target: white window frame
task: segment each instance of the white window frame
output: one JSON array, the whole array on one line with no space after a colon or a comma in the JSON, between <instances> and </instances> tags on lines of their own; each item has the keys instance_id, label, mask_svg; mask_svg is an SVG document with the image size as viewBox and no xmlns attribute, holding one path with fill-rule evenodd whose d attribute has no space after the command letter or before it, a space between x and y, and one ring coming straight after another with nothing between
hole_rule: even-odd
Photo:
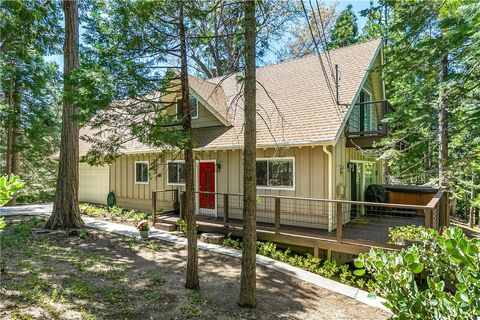
<instances>
[{"instance_id":1,"label":"white window frame","mask_svg":"<svg viewBox=\"0 0 480 320\"><path fill-rule=\"evenodd\" d=\"M286 160L292 160L293 166L293 177L292 186L258 186L257 184L256 188L260 190L278 190L291 191L295 191L296 185L296 170L295 157L268 157L266 158L256 158L256 161L265 161ZM268 178L268 163L267 165L267 180Z\"/></svg>"},{"instance_id":2,"label":"white window frame","mask_svg":"<svg viewBox=\"0 0 480 320\"><path fill-rule=\"evenodd\" d=\"M170 183L169 180L169 167L168 169L169 164L174 163L183 163L184 165L185 161L183 160L172 160L167 162L166 174L166 178L167 178L166 184L172 186L185 186L185 183Z\"/></svg>"},{"instance_id":3,"label":"white window frame","mask_svg":"<svg viewBox=\"0 0 480 320\"><path fill-rule=\"evenodd\" d=\"M196 115L194 118L192 115L192 120L194 119L198 119L199 115L199 102L197 98L194 95L190 94L189 96L190 100L192 98L194 98L196 102L196 111L197 109ZM176 99L175 110L177 115L182 113L178 111L178 100L180 100L182 99L181 95L179 98L177 95Z\"/></svg>"},{"instance_id":4,"label":"white window frame","mask_svg":"<svg viewBox=\"0 0 480 320\"><path fill-rule=\"evenodd\" d=\"M147 166L147 172L149 172L149 162L147 161L135 161L134 164L134 180L135 184L149 184L150 180L149 179L149 174L147 174L147 181L145 182L141 181L137 181L137 164L139 163L148 165Z\"/></svg>"}]
</instances>

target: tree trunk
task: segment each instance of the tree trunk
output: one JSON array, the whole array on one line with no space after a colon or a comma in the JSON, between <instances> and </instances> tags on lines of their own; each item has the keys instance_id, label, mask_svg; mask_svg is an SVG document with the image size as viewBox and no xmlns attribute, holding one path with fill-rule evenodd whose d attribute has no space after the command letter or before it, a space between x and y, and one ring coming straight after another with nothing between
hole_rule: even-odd
<instances>
[{"instance_id":1,"label":"tree trunk","mask_svg":"<svg viewBox=\"0 0 480 320\"><path fill-rule=\"evenodd\" d=\"M64 89L61 140L59 166L58 175L53 212L45 227L52 229L61 228L82 228L84 224L80 216L78 205L79 165L79 125L74 116L78 114L78 109L71 100L78 88L70 81L69 77L74 70L79 67L79 33L78 10L78 4L77 0L64 0L63 4L65 19L64 64Z\"/></svg>"},{"instance_id":2,"label":"tree trunk","mask_svg":"<svg viewBox=\"0 0 480 320\"><path fill-rule=\"evenodd\" d=\"M243 245L240 294L239 299L239 305L245 307L256 307L256 189L256 92L255 47L256 39L255 0L245 0L245 19L246 23L245 38L245 94L244 115L245 119L244 138L244 148L243 165L244 169L243 226Z\"/></svg>"},{"instance_id":3,"label":"tree trunk","mask_svg":"<svg viewBox=\"0 0 480 320\"><path fill-rule=\"evenodd\" d=\"M7 141L6 160L7 169L6 171L7 175L19 175L19 164L20 158L19 154L20 120L21 109L20 104L20 91L18 83L18 79L14 78L13 71L9 83L9 94L8 101L9 109L7 133ZM14 206L16 203L16 196L15 194L7 204L7 206ZM11 66L14 66L13 62Z\"/></svg>"},{"instance_id":4,"label":"tree trunk","mask_svg":"<svg viewBox=\"0 0 480 320\"><path fill-rule=\"evenodd\" d=\"M12 167L13 143L13 131L14 121L13 116L11 110L15 109L14 108L13 94L14 88L14 80L12 75L9 82L8 105L10 110L10 114L8 115L7 136L6 160L6 174L10 176L13 172Z\"/></svg>"},{"instance_id":5,"label":"tree trunk","mask_svg":"<svg viewBox=\"0 0 480 320\"><path fill-rule=\"evenodd\" d=\"M189 91L188 78L187 59L186 36L184 20L184 10L183 3L180 3L180 23L179 27L181 46L181 78L182 100L183 126L183 131L189 133L189 137L184 151L185 161L185 178L186 192L185 197L187 228L188 254L187 263L187 271L185 287L189 289L199 289L198 262L197 236L196 221L194 203L194 170L193 147L190 137L192 133L191 120L191 115L189 105Z\"/></svg>"},{"instance_id":6,"label":"tree trunk","mask_svg":"<svg viewBox=\"0 0 480 320\"><path fill-rule=\"evenodd\" d=\"M448 117L446 104L445 100L445 83L447 78L448 70L448 58L446 54L441 57L440 63L439 78L439 90L438 113L438 117L439 127L438 131L439 153L439 187L446 187L448 183L446 176L448 168Z\"/></svg>"},{"instance_id":7,"label":"tree trunk","mask_svg":"<svg viewBox=\"0 0 480 320\"><path fill-rule=\"evenodd\" d=\"M475 183L475 175L476 174L472 173L471 182L472 182L471 193L471 198L472 204L470 208L469 215L469 227L472 228L474 227L475 223L475 208L473 205L473 201L474 201L476 196Z\"/></svg>"}]
</instances>

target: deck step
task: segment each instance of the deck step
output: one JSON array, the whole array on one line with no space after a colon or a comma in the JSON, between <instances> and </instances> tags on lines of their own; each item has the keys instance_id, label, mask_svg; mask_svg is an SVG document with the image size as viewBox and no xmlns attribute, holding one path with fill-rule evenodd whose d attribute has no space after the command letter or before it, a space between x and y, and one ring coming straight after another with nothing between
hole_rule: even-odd
<instances>
[{"instance_id":1,"label":"deck step","mask_svg":"<svg viewBox=\"0 0 480 320\"><path fill-rule=\"evenodd\" d=\"M160 230L167 231L174 231L176 230L176 226L174 224L166 223L155 223L155 228Z\"/></svg>"}]
</instances>

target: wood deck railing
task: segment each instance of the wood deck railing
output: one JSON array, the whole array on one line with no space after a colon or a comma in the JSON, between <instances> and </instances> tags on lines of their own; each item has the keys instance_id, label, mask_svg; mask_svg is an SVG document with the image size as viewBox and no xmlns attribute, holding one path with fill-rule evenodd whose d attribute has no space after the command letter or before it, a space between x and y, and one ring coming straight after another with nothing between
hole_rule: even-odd
<instances>
[{"instance_id":1,"label":"wood deck railing","mask_svg":"<svg viewBox=\"0 0 480 320\"><path fill-rule=\"evenodd\" d=\"M258 195L257 208L257 225L259 232L269 232L273 238L266 237L273 241L286 239L293 244L301 245L311 243L320 243L322 248L330 248L335 251L354 253L366 250L370 245L398 250L398 246L388 244L388 232L390 227L415 224L437 229L448 224L446 193L439 191L427 206L342 200L266 195ZM198 221L207 223L211 227L216 226L225 230L229 230L241 228L243 213L243 195L239 193L205 192L195 192ZM205 196L215 197L215 210L199 208L200 195ZM184 192L180 197L180 216L184 215L183 204ZM173 190L162 190L157 192L173 192Z\"/></svg>"},{"instance_id":2,"label":"wood deck railing","mask_svg":"<svg viewBox=\"0 0 480 320\"><path fill-rule=\"evenodd\" d=\"M159 195L163 196L162 202L167 202L172 204L172 212L173 210L174 212L175 208L180 208L179 195L179 190L177 189L169 189L165 190L153 190L152 193L152 221L154 226L157 220L157 215Z\"/></svg>"}]
</instances>

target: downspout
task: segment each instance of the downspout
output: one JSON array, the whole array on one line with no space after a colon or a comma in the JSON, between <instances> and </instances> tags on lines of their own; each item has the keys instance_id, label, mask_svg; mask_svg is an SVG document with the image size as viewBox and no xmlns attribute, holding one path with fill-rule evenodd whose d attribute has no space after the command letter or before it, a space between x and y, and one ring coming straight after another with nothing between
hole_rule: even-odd
<instances>
[{"instance_id":1,"label":"downspout","mask_svg":"<svg viewBox=\"0 0 480 320\"><path fill-rule=\"evenodd\" d=\"M323 145L323 151L327 154L328 160L328 198L329 200L333 200L332 194L333 188L333 159L332 154L328 149L326 145ZM333 207L332 203L329 203L328 214L328 232L331 232L333 229L333 211L334 207Z\"/></svg>"}]
</instances>

